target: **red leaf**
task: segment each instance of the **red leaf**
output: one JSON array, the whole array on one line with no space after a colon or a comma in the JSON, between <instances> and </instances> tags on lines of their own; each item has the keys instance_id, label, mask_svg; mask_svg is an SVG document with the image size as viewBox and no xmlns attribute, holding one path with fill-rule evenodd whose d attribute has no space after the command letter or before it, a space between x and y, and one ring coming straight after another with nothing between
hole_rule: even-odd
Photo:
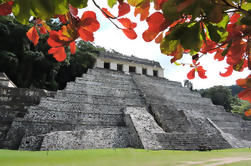
<instances>
[{"instance_id":1,"label":"red leaf","mask_svg":"<svg viewBox=\"0 0 251 166\"><path fill-rule=\"evenodd\" d=\"M130 39L132 39L132 40L137 38L137 35L133 29L122 29L122 30L126 36Z\"/></svg>"},{"instance_id":2,"label":"red leaf","mask_svg":"<svg viewBox=\"0 0 251 166\"><path fill-rule=\"evenodd\" d=\"M61 62L65 60L66 59L66 55L64 47L55 47L57 48L52 48L48 50L49 55L50 54L53 54L53 56L57 61Z\"/></svg>"},{"instance_id":3,"label":"red leaf","mask_svg":"<svg viewBox=\"0 0 251 166\"><path fill-rule=\"evenodd\" d=\"M134 14L135 18L139 13L140 15L140 21L143 21L144 20L149 16L150 2L149 0L145 0L140 6L135 8Z\"/></svg>"},{"instance_id":4,"label":"red leaf","mask_svg":"<svg viewBox=\"0 0 251 166\"><path fill-rule=\"evenodd\" d=\"M147 42L149 42L156 38L156 37L159 33L160 32L155 32L148 30L146 30L142 35L143 39Z\"/></svg>"},{"instance_id":5,"label":"red leaf","mask_svg":"<svg viewBox=\"0 0 251 166\"><path fill-rule=\"evenodd\" d=\"M222 56L222 54L223 50L221 49L217 49L217 51L214 57L214 59L220 61L224 60L225 56Z\"/></svg>"},{"instance_id":6,"label":"red leaf","mask_svg":"<svg viewBox=\"0 0 251 166\"><path fill-rule=\"evenodd\" d=\"M35 27L34 25L33 27L29 29L29 30L26 34L30 41L32 41L35 46L37 45L39 40L39 36Z\"/></svg>"},{"instance_id":7,"label":"red leaf","mask_svg":"<svg viewBox=\"0 0 251 166\"><path fill-rule=\"evenodd\" d=\"M149 26L149 28L148 28L150 31L159 32L163 30L164 30L162 26L161 25L166 21L162 13L158 12L153 13L151 16L150 15L147 19L147 22Z\"/></svg>"},{"instance_id":8,"label":"red leaf","mask_svg":"<svg viewBox=\"0 0 251 166\"><path fill-rule=\"evenodd\" d=\"M207 77L205 74L206 70L204 70L202 66L198 66L197 69L199 77L203 79L206 79Z\"/></svg>"},{"instance_id":9,"label":"red leaf","mask_svg":"<svg viewBox=\"0 0 251 166\"><path fill-rule=\"evenodd\" d=\"M244 88L251 88L251 73L247 78L243 79L239 79L236 81L237 85L238 85Z\"/></svg>"},{"instance_id":10,"label":"red leaf","mask_svg":"<svg viewBox=\"0 0 251 166\"><path fill-rule=\"evenodd\" d=\"M114 15L113 15L109 12L107 8L102 8L103 11L102 12L105 17L108 18L107 15L110 17L114 18ZM105 12L105 13L104 14L104 12Z\"/></svg>"},{"instance_id":11,"label":"red leaf","mask_svg":"<svg viewBox=\"0 0 251 166\"><path fill-rule=\"evenodd\" d=\"M247 116L251 116L251 109L248 110L244 112L246 113L244 113L246 117Z\"/></svg>"},{"instance_id":12,"label":"red leaf","mask_svg":"<svg viewBox=\"0 0 251 166\"><path fill-rule=\"evenodd\" d=\"M67 20L65 15L58 15L58 17L61 23L63 24L67 24Z\"/></svg>"},{"instance_id":13,"label":"red leaf","mask_svg":"<svg viewBox=\"0 0 251 166\"><path fill-rule=\"evenodd\" d=\"M70 43L70 46L71 54L75 54L76 50L76 46L75 41L74 41Z\"/></svg>"},{"instance_id":14,"label":"red leaf","mask_svg":"<svg viewBox=\"0 0 251 166\"><path fill-rule=\"evenodd\" d=\"M96 14L94 12L90 11L85 11L87 12L84 12L81 18L81 23L80 21L79 27L81 27L88 31L93 32L97 31L100 27L100 25L96 18Z\"/></svg>"},{"instance_id":15,"label":"red leaf","mask_svg":"<svg viewBox=\"0 0 251 166\"><path fill-rule=\"evenodd\" d=\"M239 93L238 96L240 99L249 101L251 104L251 88L248 88L244 90Z\"/></svg>"},{"instance_id":16,"label":"red leaf","mask_svg":"<svg viewBox=\"0 0 251 166\"><path fill-rule=\"evenodd\" d=\"M39 27L38 28L40 33L42 34L46 34L47 32L46 28L43 26Z\"/></svg>"},{"instance_id":17,"label":"red leaf","mask_svg":"<svg viewBox=\"0 0 251 166\"><path fill-rule=\"evenodd\" d=\"M50 36L47 41L47 42L51 47L55 47L62 46L64 43L59 39L60 33L56 31L52 30L50 32Z\"/></svg>"},{"instance_id":18,"label":"red leaf","mask_svg":"<svg viewBox=\"0 0 251 166\"><path fill-rule=\"evenodd\" d=\"M2 4L0 4L0 15L6 15L11 14L12 10L12 6L14 2L12 1L7 2Z\"/></svg>"},{"instance_id":19,"label":"red leaf","mask_svg":"<svg viewBox=\"0 0 251 166\"><path fill-rule=\"evenodd\" d=\"M126 18L121 18L117 20L126 28L129 29L134 29L137 25L137 24L133 22L132 23L130 19Z\"/></svg>"},{"instance_id":20,"label":"red leaf","mask_svg":"<svg viewBox=\"0 0 251 166\"><path fill-rule=\"evenodd\" d=\"M120 3L118 7L119 11L118 17L120 17L130 12L130 5L126 3L122 2L124 3Z\"/></svg>"},{"instance_id":21,"label":"red leaf","mask_svg":"<svg viewBox=\"0 0 251 166\"><path fill-rule=\"evenodd\" d=\"M69 5L69 10L72 15L76 17L78 14L78 9L76 8L71 5Z\"/></svg>"},{"instance_id":22,"label":"red leaf","mask_svg":"<svg viewBox=\"0 0 251 166\"><path fill-rule=\"evenodd\" d=\"M163 33L161 33L155 40L155 41L157 44L162 42L163 38Z\"/></svg>"},{"instance_id":23,"label":"red leaf","mask_svg":"<svg viewBox=\"0 0 251 166\"><path fill-rule=\"evenodd\" d=\"M219 72L221 73L219 74L223 77L227 77L230 76L233 72L233 67L231 65L227 67L226 68L224 68L228 70L224 73Z\"/></svg>"},{"instance_id":24,"label":"red leaf","mask_svg":"<svg viewBox=\"0 0 251 166\"><path fill-rule=\"evenodd\" d=\"M239 17L240 17L240 14L236 13L234 13L230 19L230 23L234 24L235 23L237 22Z\"/></svg>"},{"instance_id":25,"label":"red leaf","mask_svg":"<svg viewBox=\"0 0 251 166\"><path fill-rule=\"evenodd\" d=\"M94 37L92 32L88 31L84 28L81 28L81 26L78 30L78 32L81 38L85 41L89 41L93 42L94 41Z\"/></svg>"},{"instance_id":26,"label":"red leaf","mask_svg":"<svg viewBox=\"0 0 251 166\"><path fill-rule=\"evenodd\" d=\"M190 80L195 78L195 68L194 68L187 74L187 78L190 79Z\"/></svg>"}]
</instances>

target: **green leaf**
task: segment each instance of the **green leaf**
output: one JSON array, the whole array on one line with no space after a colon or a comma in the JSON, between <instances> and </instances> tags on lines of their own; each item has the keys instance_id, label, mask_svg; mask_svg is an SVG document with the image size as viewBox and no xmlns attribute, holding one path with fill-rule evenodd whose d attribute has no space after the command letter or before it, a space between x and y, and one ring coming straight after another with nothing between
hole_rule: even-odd
<instances>
[{"instance_id":1,"label":"green leaf","mask_svg":"<svg viewBox=\"0 0 251 166\"><path fill-rule=\"evenodd\" d=\"M127 0L128 4L130 4L130 5L135 7L139 5L139 4L143 2L143 0ZM109 1L110 0L108 0L108 1Z\"/></svg>"},{"instance_id":2,"label":"green leaf","mask_svg":"<svg viewBox=\"0 0 251 166\"><path fill-rule=\"evenodd\" d=\"M243 3L241 6L242 9L246 10L250 10L251 8L251 0L250 1L249 3Z\"/></svg>"},{"instance_id":3,"label":"green leaf","mask_svg":"<svg viewBox=\"0 0 251 166\"><path fill-rule=\"evenodd\" d=\"M83 8L87 7L88 0L69 0L69 2L73 7L78 8Z\"/></svg>"},{"instance_id":4,"label":"green leaf","mask_svg":"<svg viewBox=\"0 0 251 166\"><path fill-rule=\"evenodd\" d=\"M177 9L176 0L169 0L162 5L162 9L164 16L164 17L168 19L168 21L172 22L178 20L180 18L180 14L177 11Z\"/></svg>"},{"instance_id":5,"label":"green leaf","mask_svg":"<svg viewBox=\"0 0 251 166\"><path fill-rule=\"evenodd\" d=\"M12 11L15 17L20 23L25 24L29 24L29 19L31 15L31 10L32 0L15 0L14 4L12 8Z\"/></svg>"},{"instance_id":6,"label":"green leaf","mask_svg":"<svg viewBox=\"0 0 251 166\"><path fill-rule=\"evenodd\" d=\"M60 15L65 14L69 11L68 7L69 9L69 5L68 0L55 0L53 1L54 3L55 8L54 15Z\"/></svg>"},{"instance_id":7,"label":"green leaf","mask_svg":"<svg viewBox=\"0 0 251 166\"><path fill-rule=\"evenodd\" d=\"M162 41L160 45L161 52L164 54L168 55L172 53L172 52L176 50L178 44L178 40L171 40L169 36L166 36Z\"/></svg>"},{"instance_id":8,"label":"green leaf","mask_svg":"<svg viewBox=\"0 0 251 166\"><path fill-rule=\"evenodd\" d=\"M112 8L117 2L117 0L108 0L108 5Z\"/></svg>"},{"instance_id":9,"label":"green leaf","mask_svg":"<svg viewBox=\"0 0 251 166\"><path fill-rule=\"evenodd\" d=\"M212 25L210 22L207 26L209 33L209 35L212 41L215 41L217 43L220 41L221 37L218 33L217 31L217 27L213 25Z\"/></svg>"},{"instance_id":10,"label":"green leaf","mask_svg":"<svg viewBox=\"0 0 251 166\"><path fill-rule=\"evenodd\" d=\"M180 42L184 49L191 49L195 51L199 51L201 43L200 28L200 27L199 23L191 23L187 26L189 27L184 27L186 28L184 32L181 37Z\"/></svg>"},{"instance_id":11,"label":"green leaf","mask_svg":"<svg viewBox=\"0 0 251 166\"><path fill-rule=\"evenodd\" d=\"M229 21L230 20L228 15L226 13L223 17L222 21L216 24L216 26L226 29L227 25L228 25Z\"/></svg>"},{"instance_id":12,"label":"green leaf","mask_svg":"<svg viewBox=\"0 0 251 166\"><path fill-rule=\"evenodd\" d=\"M49 19L55 15L56 5L60 6L61 6L61 3L57 4L54 2L56 1L46 0L33 0L31 1L32 7L32 11L34 12L35 16L44 20L48 20ZM55 0L57 1L59 0Z\"/></svg>"}]
</instances>

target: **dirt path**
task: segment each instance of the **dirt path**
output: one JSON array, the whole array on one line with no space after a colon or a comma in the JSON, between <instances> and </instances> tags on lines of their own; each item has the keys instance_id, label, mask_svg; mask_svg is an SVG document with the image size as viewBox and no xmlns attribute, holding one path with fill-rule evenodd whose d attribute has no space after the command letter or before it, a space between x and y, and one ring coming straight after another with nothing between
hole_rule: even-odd
<instances>
[{"instance_id":1,"label":"dirt path","mask_svg":"<svg viewBox=\"0 0 251 166\"><path fill-rule=\"evenodd\" d=\"M251 164L251 156L249 155L250 156L234 157L220 158L208 160L200 161L186 161L182 162L185 164L176 165L179 166L189 166L193 165L208 166L218 166L226 164L229 164L242 161L249 161L250 159L250 166Z\"/></svg>"}]
</instances>

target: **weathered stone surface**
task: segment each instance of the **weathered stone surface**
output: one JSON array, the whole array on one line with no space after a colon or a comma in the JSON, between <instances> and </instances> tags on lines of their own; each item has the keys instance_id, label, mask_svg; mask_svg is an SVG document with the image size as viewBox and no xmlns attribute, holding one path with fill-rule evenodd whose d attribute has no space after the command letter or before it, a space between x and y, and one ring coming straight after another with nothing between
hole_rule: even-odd
<instances>
[{"instance_id":1,"label":"weathered stone surface","mask_svg":"<svg viewBox=\"0 0 251 166\"><path fill-rule=\"evenodd\" d=\"M43 141L41 148L41 150L52 150L85 149L90 149L111 148L124 148L129 147L128 136L129 136L128 129L125 127L111 127L107 128L99 128L87 129L80 131L63 131L53 132L45 135Z\"/></svg>"},{"instance_id":2,"label":"weathered stone surface","mask_svg":"<svg viewBox=\"0 0 251 166\"><path fill-rule=\"evenodd\" d=\"M25 92L25 89L15 93L7 89L2 90L3 94L0 99L0 102L5 104L0 106L1 111L0 118L2 120L0 124L0 147L3 148L29 150L52 150L75 149L110 148L119 148L130 147L150 149L164 149L197 150L204 148L213 149L218 149L236 147L251 147L251 130L246 126L250 126L250 122L244 121L238 116L226 112L223 107L213 105L209 99L202 98L198 93L191 92L187 89L182 87L180 83L170 81L166 79L141 75L134 75L126 74L122 72L103 69L92 69L74 82L68 83L66 89L58 92L55 97L49 96L40 100L40 94L35 92ZM25 103L20 103L23 99L29 103L30 99L27 95L35 98L31 103L36 100L39 105L30 104L31 106L26 110ZM19 111L21 108L25 110L22 115ZM12 107L10 103L19 103Z\"/></svg>"}]
</instances>

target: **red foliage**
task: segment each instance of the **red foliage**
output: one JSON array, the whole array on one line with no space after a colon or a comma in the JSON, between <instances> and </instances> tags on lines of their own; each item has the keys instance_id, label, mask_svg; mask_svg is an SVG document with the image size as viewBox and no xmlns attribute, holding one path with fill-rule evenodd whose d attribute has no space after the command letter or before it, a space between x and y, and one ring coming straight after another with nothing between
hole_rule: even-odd
<instances>
[{"instance_id":1,"label":"red foliage","mask_svg":"<svg viewBox=\"0 0 251 166\"><path fill-rule=\"evenodd\" d=\"M251 73L247 78L243 79L239 79L236 81L237 85L241 86L242 87L246 89L244 90L238 94L239 98L241 98L241 99L249 101L251 104Z\"/></svg>"},{"instance_id":2,"label":"red foliage","mask_svg":"<svg viewBox=\"0 0 251 166\"><path fill-rule=\"evenodd\" d=\"M221 73L219 74L223 77L227 77L230 76L233 72L233 67L231 66L226 67L227 71L224 73L219 72Z\"/></svg>"},{"instance_id":3,"label":"red foliage","mask_svg":"<svg viewBox=\"0 0 251 166\"><path fill-rule=\"evenodd\" d=\"M8 2L1 4L0 5L0 15L6 15L11 14L12 10L12 5L15 3L12 1L8 1Z\"/></svg>"},{"instance_id":4,"label":"red foliage","mask_svg":"<svg viewBox=\"0 0 251 166\"><path fill-rule=\"evenodd\" d=\"M151 16L148 17L146 21L147 21L149 27L148 28L142 35L144 40L147 42L149 42L156 38L156 37L160 32L165 30L168 26L167 22L165 18L162 13L158 12L153 13Z\"/></svg>"},{"instance_id":5,"label":"red foliage","mask_svg":"<svg viewBox=\"0 0 251 166\"><path fill-rule=\"evenodd\" d=\"M119 8L119 12L118 17L124 16L126 14L130 12L130 5L124 2L120 2L122 3L119 3L118 10Z\"/></svg>"},{"instance_id":6,"label":"red foliage","mask_svg":"<svg viewBox=\"0 0 251 166\"><path fill-rule=\"evenodd\" d=\"M97 31L99 29L100 25L96 18L96 14L94 12L90 11L85 11L87 12L84 12L80 20L77 16L71 17L70 16L69 23L67 26L62 26L61 30L57 31L50 31L50 36L47 41L50 46L54 48L60 48L60 51L59 49L57 50L53 49L49 52L48 50L49 54L54 54L54 57L58 60L63 61L64 59L62 58L66 58L66 55L59 56L59 52L65 54L65 50L64 53L62 50L63 46L69 46L70 44L71 53L74 54L76 50L75 41L78 37L80 37L85 41L94 41L94 39L93 32Z\"/></svg>"},{"instance_id":7,"label":"red foliage","mask_svg":"<svg viewBox=\"0 0 251 166\"><path fill-rule=\"evenodd\" d=\"M132 40L137 38L137 35L133 29L122 29L122 30L126 36L130 39L132 39Z\"/></svg>"},{"instance_id":8,"label":"red foliage","mask_svg":"<svg viewBox=\"0 0 251 166\"><path fill-rule=\"evenodd\" d=\"M30 41L32 41L35 46L38 44L39 39L39 35L38 34L35 26L33 26L33 27L29 29L29 30L26 34Z\"/></svg>"},{"instance_id":9,"label":"red foliage","mask_svg":"<svg viewBox=\"0 0 251 166\"><path fill-rule=\"evenodd\" d=\"M150 4L150 0L146 0L144 1L143 1L141 5L138 7L136 7L134 12L135 18L139 13L140 15L140 21L142 21L146 19L149 15Z\"/></svg>"},{"instance_id":10,"label":"red foliage","mask_svg":"<svg viewBox=\"0 0 251 166\"><path fill-rule=\"evenodd\" d=\"M50 54L53 54L53 56L57 61L61 62L65 60L66 56L66 55L64 47L55 47L57 48L52 48L48 50L49 55Z\"/></svg>"},{"instance_id":11,"label":"red foliage","mask_svg":"<svg viewBox=\"0 0 251 166\"><path fill-rule=\"evenodd\" d=\"M198 65L201 63L197 63L197 59L195 60L193 60L193 64L195 64L190 66L194 68L187 74L187 78L190 79L194 79L195 77L195 72L197 71L200 78L205 79L208 77L205 75L206 70L204 70L202 66Z\"/></svg>"}]
</instances>

